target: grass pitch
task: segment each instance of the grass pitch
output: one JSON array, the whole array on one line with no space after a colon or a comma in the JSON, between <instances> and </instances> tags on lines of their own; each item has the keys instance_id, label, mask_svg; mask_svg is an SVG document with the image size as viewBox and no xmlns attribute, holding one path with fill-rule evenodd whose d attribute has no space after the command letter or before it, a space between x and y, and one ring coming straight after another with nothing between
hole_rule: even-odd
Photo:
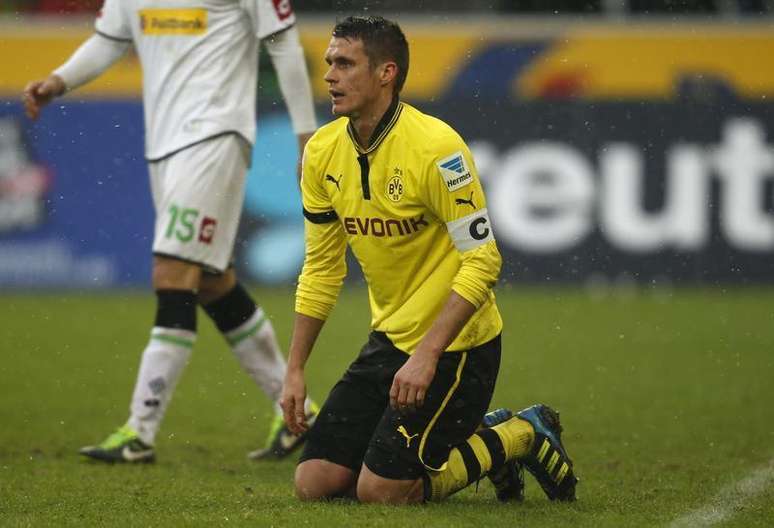
<instances>
[{"instance_id":1,"label":"grass pitch","mask_svg":"<svg viewBox=\"0 0 774 528\"><path fill-rule=\"evenodd\" d=\"M545 401L561 411L566 443L581 478L577 504L550 504L530 476L524 504L497 504L487 480L458 494L443 504L403 508L366 506L350 503L301 504L292 497L293 461L262 463L249 462L244 455L264 441L271 409L264 397L242 372L209 321L200 313L199 336L191 362L176 392L157 443L158 464L146 466L104 466L79 459L77 447L99 441L126 419L131 391L154 309L150 294L132 293L1 296L0 306L0 526L184 526L191 525L312 526L569 526L578 527L665 526L687 512L712 504L719 492L774 461L774 290L679 290L667 295L640 294L595 299L578 290L503 288L497 293L506 324L501 372L493 406L521 407ZM357 352L368 331L368 307L364 290L346 289L307 367L311 393L320 401ZM770 526L774 524L774 469L757 494L740 493L739 500L729 505L722 526ZM285 290L260 290L254 292L271 315L282 344L288 343L292 314L292 292Z\"/></svg>"}]
</instances>

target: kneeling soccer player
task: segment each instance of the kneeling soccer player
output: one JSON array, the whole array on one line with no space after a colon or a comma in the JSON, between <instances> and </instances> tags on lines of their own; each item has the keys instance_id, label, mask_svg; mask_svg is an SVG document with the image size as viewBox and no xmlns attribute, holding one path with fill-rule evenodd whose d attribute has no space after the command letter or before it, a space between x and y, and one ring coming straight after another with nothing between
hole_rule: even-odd
<instances>
[{"instance_id":1,"label":"kneeling soccer player","mask_svg":"<svg viewBox=\"0 0 774 528\"><path fill-rule=\"evenodd\" d=\"M348 242L362 268L368 285L372 314L371 333L365 346L334 388L312 427L295 476L296 493L303 500L355 495L362 502L408 503L442 499L488 474L496 477L498 497L521 497L519 463L531 471L551 499L573 500L577 481L570 460L561 443L558 415L545 405L532 406L512 417L507 413L480 429L492 396L500 362L502 321L492 291L502 263L492 232L483 193L468 147L450 126L398 100L408 69L408 44L399 26L380 17L350 17L335 25L325 56L332 111L339 119L321 128L305 146L302 191L306 231L306 256L297 291L296 318L281 403L291 432L306 431L304 366L346 276L345 251Z\"/></svg>"}]
</instances>

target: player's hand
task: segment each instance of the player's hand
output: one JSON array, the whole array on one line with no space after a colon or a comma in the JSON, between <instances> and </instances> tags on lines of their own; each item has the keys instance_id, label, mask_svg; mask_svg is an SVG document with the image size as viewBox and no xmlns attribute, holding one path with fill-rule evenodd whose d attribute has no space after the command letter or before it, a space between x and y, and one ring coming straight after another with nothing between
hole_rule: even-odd
<instances>
[{"instance_id":1,"label":"player's hand","mask_svg":"<svg viewBox=\"0 0 774 528\"><path fill-rule=\"evenodd\" d=\"M47 105L54 98L61 95L65 92L66 88L64 81L57 75L51 75L44 80L33 81L27 84L23 92L22 99L25 108L25 112L28 117L33 120L37 119L43 106Z\"/></svg>"},{"instance_id":2,"label":"player's hand","mask_svg":"<svg viewBox=\"0 0 774 528\"><path fill-rule=\"evenodd\" d=\"M302 371L294 371L288 370L283 387L280 403L283 413L285 422L291 432L295 434L300 434L308 430L304 405L306 398L306 387L304 377Z\"/></svg>"},{"instance_id":3,"label":"player's hand","mask_svg":"<svg viewBox=\"0 0 774 528\"><path fill-rule=\"evenodd\" d=\"M404 411L412 411L423 405L428 388L435 374L438 359L434 354L421 353L417 350L395 374L390 391L390 404L392 408Z\"/></svg>"}]
</instances>

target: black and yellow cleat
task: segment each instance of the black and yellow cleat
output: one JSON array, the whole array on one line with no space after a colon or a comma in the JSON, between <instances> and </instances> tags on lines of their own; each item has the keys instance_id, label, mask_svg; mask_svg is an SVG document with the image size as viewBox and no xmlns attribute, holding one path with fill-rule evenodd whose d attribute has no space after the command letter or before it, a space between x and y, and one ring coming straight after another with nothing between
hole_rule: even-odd
<instances>
[{"instance_id":1,"label":"black and yellow cleat","mask_svg":"<svg viewBox=\"0 0 774 528\"><path fill-rule=\"evenodd\" d=\"M512 460L504 465L498 470L490 472L487 476L492 483L495 489L496 498L502 502L522 502L524 499L524 484L523 465L516 460Z\"/></svg>"},{"instance_id":2,"label":"black and yellow cleat","mask_svg":"<svg viewBox=\"0 0 774 528\"><path fill-rule=\"evenodd\" d=\"M536 479L550 500L572 501L576 499L575 491L578 480L573 471L573 464L562 444L561 439L562 428L560 422L558 413L546 405L538 404L518 412L517 416L531 424L535 432L535 436L530 453L521 459L524 466Z\"/></svg>"},{"instance_id":3,"label":"black and yellow cleat","mask_svg":"<svg viewBox=\"0 0 774 528\"><path fill-rule=\"evenodd\" d=\"M500 467L492 470L486 475L494 486L497 499L502 502L509 502L516 501L520 502L524 500L524 488L525 484L522 464L516 460L511 460ZM486 414L482 422L482 426L486 428L491 428L510 419L514 415L511 410L504 408L499 408Z\"/></svg>"}]
</instances>

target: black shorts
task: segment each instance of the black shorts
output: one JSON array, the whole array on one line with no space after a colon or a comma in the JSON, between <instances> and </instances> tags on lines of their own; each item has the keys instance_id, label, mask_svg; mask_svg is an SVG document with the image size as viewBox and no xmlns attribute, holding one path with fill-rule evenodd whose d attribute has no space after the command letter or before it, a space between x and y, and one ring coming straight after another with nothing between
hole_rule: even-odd
<instances>
[{"instance_id":1,"label":"black shorts","mask_svg":"<svg viewBox=\"0 0 774 528\"><path fill-rule=\"evenodd\" d=\"M374 473L387 479L413 480L432 470L441 469L453 447L468 439L479 426L492 398L500 363L501 343L499 335L491 341L465 352L445 352L439 360L435 376L427 392L424 405L413 412L394 410L389 406L389 392L395 375L410 356L397 349L382 332L372 332L361 352L332 390L310 431L300 460L324 459L349 468L358 474L363 463Z\"/></svg>"}]
</instances>

